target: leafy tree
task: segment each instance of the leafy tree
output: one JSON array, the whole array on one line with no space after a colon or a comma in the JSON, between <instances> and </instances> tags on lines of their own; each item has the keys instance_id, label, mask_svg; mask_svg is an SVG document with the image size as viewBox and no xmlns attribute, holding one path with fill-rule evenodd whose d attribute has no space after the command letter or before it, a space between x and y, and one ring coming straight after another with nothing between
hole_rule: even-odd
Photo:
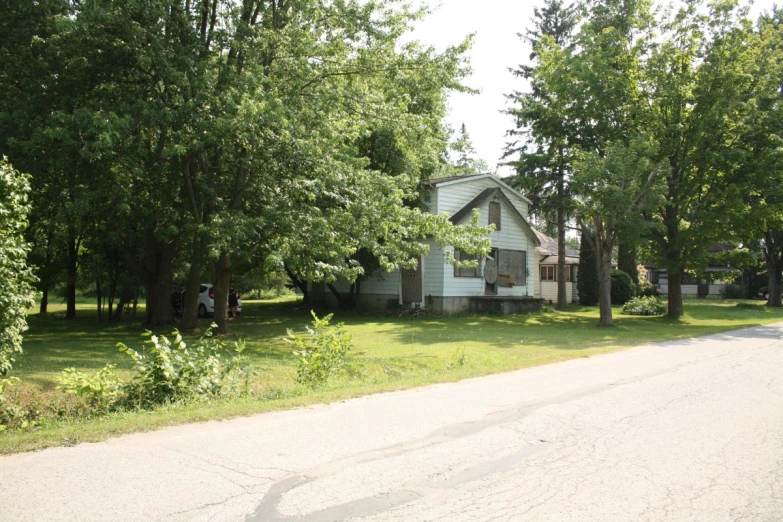
<instances>
[{"instance_id":1,"label":"leafy tree","mask_svg":"<svg viewBox=\"0 0 783 522\"><path fill-rule=\"evenodd\" d=\"M742 206L734 223L735 236L746 244L759 243L767 273L768 306L781 307L781 298L783 271L783 151L781 139L783 135L783 35L783 12L774 8L771 13L764 14L759 20L753 38L758 53L755 60L758 66L754 80L758 86L754 95L747 100L745 118L741 123L739 134L739 151L733 181L743 188Z\"/></svg>"},{"instance_id":2,"label":"leafy tree","mask_svg":"<svg viewBox=\"0 0 783 522\"><path fill-rule=\"evenodd\" d=\"M669 284L668 299L668 316L676 318L682 315L681 281L687 267L702 264L710 244L724 239L742 200L738 185L730 182L737 151L738 123L744 120L748 102L760 85L754 80L760 72L750 26L734 3L713 3L706 14L698 1L691 0L659 24L661 44L651 47L644 69L645 98L650 108L647 127L658 147L657 160L666 161L667 170L663 177L667 188L660 206L650 214L657 224L652 235L659 260L667 270Z\"/></svg>"},{"instance_id":3,"label":"leafy tree","mask_svg":"<svg viewBox=\"0 0 783 522\"><path fill-rule=\"evenodd\" d=\"M580 196L576 213L579 225L595 231L595 236L587 236L596 254L598 264L600 325L612 326L612 275L611 258L619 230L623 228L640 231L644 226L643 216L645 209L656 202L656 196L659 191L660 166L651 162L649 143L639 139L629 145L611 144L604 156L597 153L584 153L575 167L574 183L576 192Z\"/></svg>"},{"instance_id":4,"label":"leafy tree","mask_svg":"<svg viewBox=\"0 0 783 522\"><path fill-rule=\"evenodd\" d=\"M506 149L505 156L519 156L513 163L517 173L516 185L526 192L533 202L533 212L547 219L550 215L555 217L558 241L558 288L557 309L563 309L567 303L566 280L566 224L570 209L571 193L569 175L571 159L569 135L554 93L542 77L542 65L539 54L539 46L552 46L562 50L568 49L572 44L572 35L577 23L576 9L571 6L565 6L563 0L545 0L544 6L534 8L533 26L522 37L534 49L529 59L538 62L536 66L520 65L511 71L517 76L530 82L530 92L515 92L508 96L516 106L508 112L515 118L515 128L508 133L513 137L525 137L525 142L520 146L518 141L510 143Z\"/></svg>"},{"instance_id":5,"label":"leafy tree","mask_svg":"<svg viewBox=\"0 0 783 522\"><path fill-rule=\"evenodd\" d=\"M0 293L0 376L5 376L10 370L16 354L22 352L22 333L27 330L26 314L27 309L34 305L32 283L34 279L31 268L27 266L26 261L29 245L25 242L24 233L27 226L30 207L28 196L30 189L28 177L17 173L4 157L0 163L0 216L4 225L0 230L0 286L4 289Z\"/></svg>"}]
</instances>

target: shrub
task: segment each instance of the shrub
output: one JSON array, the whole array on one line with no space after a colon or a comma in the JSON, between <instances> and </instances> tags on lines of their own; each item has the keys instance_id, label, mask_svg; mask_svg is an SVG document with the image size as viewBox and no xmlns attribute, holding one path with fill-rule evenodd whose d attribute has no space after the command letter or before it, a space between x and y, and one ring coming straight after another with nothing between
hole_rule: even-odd
<instances>
[{"instance_id":1,"label":"shrub","mask_svg":"<svg viewBox=\"0 0 783 522\"><path fill-rule=\"evenodd\" d=\"M641 297L658 297L661 295L659 290L657 286L647 282L639 284L637 295Z\"/></svg>"},{"instance_id":2,"label":"shrub","mask_svg":"<svg viewBox=\"0 0 783 522\"><path fill-rule=\"evenodd\" d=\"M665 314L667 311L667 305L657 297L653 296L643 296L634 298L626 302L621 309L621 313L627 315L648 316Z\"/></svg>"},{"instance_id":3,"label":"shrub","mask_svg":"<svg viewBox=\"0 0 783 522\"><path fill-rule=\"evenodd\" d=\"M19 383L19 378L10 378L0 379L0 432L10 429L22 429L34 424L30 419L30 415L25 409L9 400L5 393L9 388Z\"/></svg>"},{"instance_id":4,"label":"shrub","mask_svg":"<svg viewBox=\"0 0 783 522\"><path fill-rule=\"evenodd\" d=\"M173 342L164 336L157 336L148 331L145 335L150 337L144 344L149 349L138 352L121 343L118 344L119 349L130 356L134 363L134 375L132 380L126 387L128 400L130 404L145 408L172 401L197 397L201 398L219 395L223 389L225 379L240 365L244 342L234 343L234 356L224 361L222 356L229 352L224 343L212 336L211 331L217 325L213 324L191 348L185 343L178 331L172 332Z\"/></svg>"},{"instance_id":5,"label":"shrub","mask_svg":"<svg viewBox=\"0 0 783 522\"><path fill-rule=\"evenodd\" d=\"M720 294L722 298L727 299L739 299L746 298L746 296L742 285L728 284L724 288L720 290Z\"/></svg>"},{"instance_id":6,"label":"shrub","mask_svg":"<svg viewBox=\"0 0 783 522\"><path fill-rule=\"evenodd\" d=\"M31 269L27 264L29 245L24 238L24 232L27 226L30 207L27 194L30 189L28 178L14 170L5 158L0 158L0 238L0 316L0 376L6 375L11 368L14 355L22 352L22 333L27 330L26 312L34 303L34 294L31 284L34 280Z\"/></svg>"},{"instance_id":7,"label":"shrub","mask_svg":"<svg viewBox=\"0 0 783 522\"><path fill-rule=\"evenodd\" d=\"M298 358L297 382L311 386L325 383L344 363L347 353L351 348L351 337L345 330L342 322L336 326L329 326L333 313L319 319L313 311L310 312L313 318L312 326L306 326L307 334L297 334L288 328L286 341L294 345L294 353Z\"/></svg>"},{"instance_id":8,"label":"shrub","mask_svg":"<svg viewBox=\"0 0 783 522\"><path fill-rule=\"evenodd\" d=\"M619 270L613 270L611 274L611 302L615 305L622 305L634 297L635 285L628 274Z\"/></svg>"},{"instance_id":9,"label":"shrub","mask_svg":"<svg viewBox=\"0 0 783 522\"><path fill-rule=\"evenodd\" d=\"M87 399L91 408L100 412L106 411L116 404L122 392L122 384L114 372L116 365L108 363L105 367L92 374L86 373L70 368L64 369L58 379L59 383L58 389Z\"/></svg>"}]
</instances>

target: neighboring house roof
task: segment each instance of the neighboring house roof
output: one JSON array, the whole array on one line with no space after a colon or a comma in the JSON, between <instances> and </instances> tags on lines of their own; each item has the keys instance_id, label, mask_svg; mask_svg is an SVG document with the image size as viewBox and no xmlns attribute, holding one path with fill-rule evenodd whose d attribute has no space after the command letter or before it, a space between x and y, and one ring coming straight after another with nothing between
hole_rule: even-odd
<instances>
[{"instance_id":1,"label":"neighboring house roof","mask_svg":"<svg viewBox=\"0 0 783 522\"><path fill-rule=\"evenodd\" d=\"M470 215L474 209L480 206L489 199L498 197L515 219L521 227L533 241L537 247L541 244L536 233L519 211L511 202L500 187L494 187L485 189L466 205L454 214L449 220L454 224L458 224Z\"/></svg>"},{"instance_id":2,"label":"neighboring house roof","mask_svg":"<svg viewBox=\"0 0 783 522\"><path fill-rule=\"evenodd\" d=\"M546 260L546 264L557 264L558 260L558 247L557 240L535 229L535 233L539 240L541 245L535 251L542 256L539 262L542 263ZM579 252L571 247L566 246L566 264L578 264Z\"/></svg>"},{"instance_id":3,"label":"neighboring house roof","mask_svg":"<svg viewBox=\"0 0 783 522\"><path fill-rule=\"evenodd\" d=\"M526 197L520 192L509 185L500 178L492 174L476 174L478 175L462 176L452 176L433 179L423 182L424 185L434 187L444 186L471 181L487 178L493 179L495 181L504 188L520 198L529 204L532 204L532 201Z\"/></svg>"}]
</instances>

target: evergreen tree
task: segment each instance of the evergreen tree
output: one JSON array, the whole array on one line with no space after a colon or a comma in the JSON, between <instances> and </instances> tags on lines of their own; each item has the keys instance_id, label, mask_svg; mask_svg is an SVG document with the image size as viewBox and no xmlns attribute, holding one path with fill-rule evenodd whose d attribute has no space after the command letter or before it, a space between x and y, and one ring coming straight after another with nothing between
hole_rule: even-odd
<instances>
[{"instance_id":1,"label":"evergreen tree","mask_svg":"<svg viewBox=\"0 0 783 522\"><path fill-rule=\"evenodd\" d=\"M584 232L580 242L580 249L577 282L577 287L579 298L579 304L586 306L594 306L598 304L599 294L599 290L598 269L596 256L592 246Z\"/></svg>"},{"instance_id":2,"label":"evergreen tree","mask_svg":"<svg viewBox=\"0 0 783 522\"><path fill-rule=\"evenodd\" d=\"M515 119L515 128L508 133L512 136L524 137L524 143L512 142L507 146L505 156L518 156L512 163L517 173L516 185L529 195L533 203L533 212L545 218L552 216L556 219L558 243L558 288L557 309L563 309L567 304L565 255L566 223L570 208L571 193L569 179L570 152L568 148L568 131L558 113L545 83L537 81L534 67L524 64L511 71L517 76L530 82L531 89L527 92L515 92L508 96L515 106L509 112ZM571 44L571 37L577 21L575 9L571 6L564 6L563 0L545 0L543 8L534 8L533 27L520 36L532 46L531 61L539 62L538 48L542 43L567 49Z\"/></svg>"}]
</instances>

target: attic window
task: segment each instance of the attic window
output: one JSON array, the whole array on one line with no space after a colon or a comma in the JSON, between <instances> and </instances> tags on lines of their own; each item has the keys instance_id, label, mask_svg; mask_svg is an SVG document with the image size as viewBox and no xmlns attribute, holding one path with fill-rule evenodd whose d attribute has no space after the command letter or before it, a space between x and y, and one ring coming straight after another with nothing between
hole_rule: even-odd
<instances>
[{"instance_id":1,"label":"attic window","mask_svg":"<svg viewBox=\"0 0 783 522\"><path fill-rule=\"evenodd\" d=\"M497 231L501 230L501 207L499 201L491 201L489 204L489 224L494 224Z\"/></svg>"}]
</instances>

